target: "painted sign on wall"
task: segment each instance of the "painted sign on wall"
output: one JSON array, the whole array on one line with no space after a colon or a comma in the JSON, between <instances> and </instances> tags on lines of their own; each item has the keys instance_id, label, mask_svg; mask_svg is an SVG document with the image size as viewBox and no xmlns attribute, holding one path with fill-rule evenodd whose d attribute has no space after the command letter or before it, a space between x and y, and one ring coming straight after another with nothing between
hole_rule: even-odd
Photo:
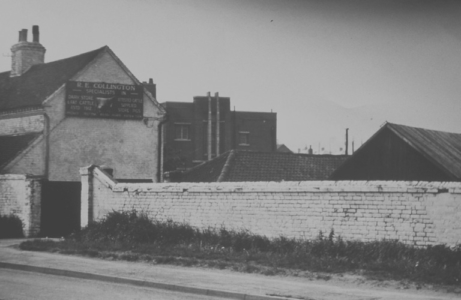
<instances>
[{"instance_id":1,"label":"painted sign on wall","mask_svg":"<svg viewBox=\"0 0 461 300\"><path fill-rule=\"evenodd\" d=\"M84 82L68 81L66 85L66 116L101 118L128 119L143 119L143 86L137 85L115 84L96 82Z\"/></svg>"}]
</instances>

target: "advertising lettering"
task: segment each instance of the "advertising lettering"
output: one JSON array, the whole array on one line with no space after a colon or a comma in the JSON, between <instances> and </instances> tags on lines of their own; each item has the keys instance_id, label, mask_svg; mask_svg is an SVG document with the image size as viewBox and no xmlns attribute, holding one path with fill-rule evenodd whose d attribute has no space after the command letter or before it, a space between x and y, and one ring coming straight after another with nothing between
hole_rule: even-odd
<instances>
[{"instance_id":1,"label":"advertising lettering","mask_svg":"<svg viewBox=\"0 0 461 300\"><path fill-rule=\"evenodd\" d=\"M143 118L143 86L139 85L112 84L108 83L90 82L83 82L69 81L66 85L66 116L102 118L125 119L133 119L138 120Z\"/></svg>"}]
</instances>

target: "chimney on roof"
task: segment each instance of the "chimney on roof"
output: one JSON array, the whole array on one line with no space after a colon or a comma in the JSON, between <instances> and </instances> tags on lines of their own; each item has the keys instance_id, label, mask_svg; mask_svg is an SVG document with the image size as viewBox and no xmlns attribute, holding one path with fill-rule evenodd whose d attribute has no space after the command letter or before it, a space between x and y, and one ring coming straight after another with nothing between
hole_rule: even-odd
<instances>
[{"instance_id":1,"label":"chimney on roof","mask_svg":"<svg viewBox=\"0 0 461 300\"><path fill-rule=\"evenodd\" d=\"M36 25L34 25L32 30L33 36L33 41L28 43L27 38L27 29L22 29L19 33L19 39L17 44L13 45L11 49L12 53L12 66L10 74L11 77L20 76L24 73L31 67L34 65L44 63L44 57L46 50L39 42L39 27Z\"/></svg>"},{"instance_id":2,"label":"chimney on roof","mask_svg":"<svg viewBox=\"0 0 461 300\"><path fill-rule=\"evenodd\" d=\"M39 43L39 29L38 25L34 25L33 28L33 42L35 43Z\"/></svg>"},{"instance_id":3,"label":"chimney on roof","mask_svg":"<svg viewBox=\"0 0 461 300\"><path fill-rule=\"evenodd\" d=\"M143 84L147 90L151 93L154 98L156 99L156 84L154 83L152 78L149 78L149 82L148 83L144 81Z\"/></svg>"},{"instance_id":4,"label":"chimney on roof","mask_svg":"<svg viewBox=\"0 0 461 300\"><path fill-rule=\"evenodd\" d=\"M28 33L27 29L21 29L23 30L19 31L19 42L26 41L27 41L27 31Z\"/></svg>"}]
</instances>

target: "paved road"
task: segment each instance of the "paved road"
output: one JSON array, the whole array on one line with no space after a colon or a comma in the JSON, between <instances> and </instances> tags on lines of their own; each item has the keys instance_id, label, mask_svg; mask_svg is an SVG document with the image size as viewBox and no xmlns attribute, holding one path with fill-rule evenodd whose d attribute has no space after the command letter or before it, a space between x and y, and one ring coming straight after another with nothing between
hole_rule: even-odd
<instances>
[{"instance_id":1,"label":"paved road","mask_svg":"<svg viewBox=\"0 0 461 300\"><path fill-rule=\"evenodd\" d=\"M119 300L134 299L141 300L145 299L178 300L186 299L197 300L211 300L224 299L213 297L168 291L157 289L139 287L128 285L110 283L80 279L50 275L6 269L0 269L0 300L28 300L32 299L41 300L59 300L63 299L70 300L78 300L82 299L86 300L101 299Z\"/></svg>"}]
</instances>

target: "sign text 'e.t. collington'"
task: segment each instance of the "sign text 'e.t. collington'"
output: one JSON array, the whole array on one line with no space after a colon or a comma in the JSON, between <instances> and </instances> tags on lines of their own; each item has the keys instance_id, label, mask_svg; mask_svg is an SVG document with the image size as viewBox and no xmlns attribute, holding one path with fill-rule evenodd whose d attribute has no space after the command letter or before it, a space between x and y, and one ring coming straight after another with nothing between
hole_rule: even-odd
<instances>
[{"instance_id":1,"label":"sign text 'e.t. collington'","mask_svg":"<svg viewBox=\"0 0 461 300\"><path fill-rule=\"evenodd\" d=\"M98 82L84 82L68 81L66 85L66 116L102 118L127 119L143 119L143 85L114 84Z\"/></svg>"}]
</instances>

